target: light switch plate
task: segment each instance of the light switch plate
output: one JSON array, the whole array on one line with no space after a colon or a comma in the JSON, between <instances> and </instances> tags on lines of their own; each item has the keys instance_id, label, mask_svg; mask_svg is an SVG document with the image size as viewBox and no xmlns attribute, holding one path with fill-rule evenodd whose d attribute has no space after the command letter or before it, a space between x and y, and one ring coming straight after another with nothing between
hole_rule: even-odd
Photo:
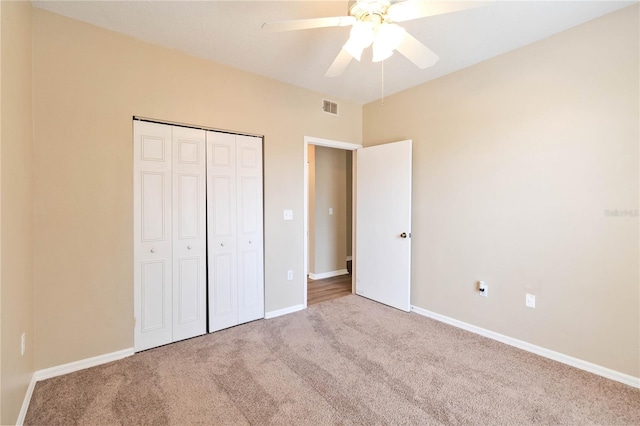
<instances>
[{"instance_id":1,"label":"light switch plate","mask_svg":"<svg viewBox=\"0 0 640 426\"><path fill-rule=\"evenodd\" d=\"M284 220L293 220L293 211L291 210L284 210Z\"/></svg>"},{"instance_id":2,"label":"light switch plate","mask_svg":"<svg viewBox=\"0 0 640 426\"><path fill-rule=\"evenodd\" d=\"M526 296L526 307L535 308L535 295L527 293Z\"/></svg>"},{"instance_id":3,"label":"light switch plate","mask_svg":"<svg viewBox=\"0 0 640 426\"><path fill-rule=\"evenodd\" d=\"M488 285L483 281L478 281L478 285L479 295L483 297L488 297Z\"/></svg>"}]
</instances>

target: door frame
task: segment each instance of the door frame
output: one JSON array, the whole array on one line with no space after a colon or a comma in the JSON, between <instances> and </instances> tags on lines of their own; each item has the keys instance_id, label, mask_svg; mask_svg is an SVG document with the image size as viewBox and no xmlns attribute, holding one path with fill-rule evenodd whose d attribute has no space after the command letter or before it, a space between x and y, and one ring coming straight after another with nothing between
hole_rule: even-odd
<instances>
[{"instance_id":1,"label":"door frame","mask_svg":"<svg viewBox=\"0 0 640 426\"><path fill-rule=\"evenodd\" d=\"M303 306L307 309L308 253L309 225L308 221L309 183L308 150L308 145L320 146L345 150L354 151L354 156L352 162L352 226L352 264L355 264L355 228L356 223L355 219L356 215L355 194L355 157L357 149L363 148L363 145L354 143L326 139L309 136L304 136L304 177L303 181L304 195L303 220L304 224L303 255L303 288L304 292L303 297ZM355 271L352 266L352 292L354 291Z\"/></svg>"}]
</instances>

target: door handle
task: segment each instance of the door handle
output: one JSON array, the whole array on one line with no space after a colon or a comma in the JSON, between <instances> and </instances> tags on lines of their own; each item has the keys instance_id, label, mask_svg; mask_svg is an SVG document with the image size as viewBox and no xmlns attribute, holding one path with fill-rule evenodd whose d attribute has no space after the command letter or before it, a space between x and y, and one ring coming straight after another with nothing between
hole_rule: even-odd
<instances>
[{"instance_id":1,"label":"door handle","mask_svg":"<svg viewBox=\"0 0 640 426\"><path fill-rule=\"evenodd\" d=\"M155 253L155 249L153 247L150 251L151 253Z\"/></svg>"},{"instance_id":2,"label":"door handle","mask_svg":"<svg viewBox=\"0 0 640 426\"><path fill-rule=\"evenodd\" d=\"M411 238L411 233L408 234L404 232L400 234L400 237L403 238Z\"/></svg>"},{"instance_id":3,"label":"door handle","mask_svg":"<svg viewBox=\"0 0 640 426\"><path fill-rule=\"evenodd\" d=\"M186 247L188 248L186 249L191 250L192 247L190 245Z\"/></svg>"}]
</instances>

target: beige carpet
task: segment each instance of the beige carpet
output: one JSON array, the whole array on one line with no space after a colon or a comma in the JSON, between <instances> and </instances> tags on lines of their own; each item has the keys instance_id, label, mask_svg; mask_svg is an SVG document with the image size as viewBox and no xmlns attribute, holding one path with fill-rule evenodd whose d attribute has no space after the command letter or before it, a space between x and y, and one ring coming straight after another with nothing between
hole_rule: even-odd
<instances>
[{"instance_id":1,"label":"beige carpet","mask_svg":"<svg viewBox=\"0 0 640 426\"><path fill-rule=\"evenodd\" d=\"M278 424L282 425L379 424L577 424L640 425L640 390L575 369L417 315L404 313L356 296L347 297L314 305L307 310L270 320L262 320L209 335L147 351L119 361L37 383L25 424L61 425L160 424Z\"/></svg>"}]
</instances>

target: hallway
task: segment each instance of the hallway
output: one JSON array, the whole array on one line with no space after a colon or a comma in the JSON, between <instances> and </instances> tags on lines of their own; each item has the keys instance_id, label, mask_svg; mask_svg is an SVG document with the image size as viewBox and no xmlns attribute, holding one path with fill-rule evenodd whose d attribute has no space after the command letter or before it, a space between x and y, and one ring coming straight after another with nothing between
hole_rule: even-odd
<instances>
[{"instance_id":1,"label":"hallway","mask_svg":"<svg viewBox=\"0 0 640 426\"><path fill-rule=\"evenodd\" d=\"M314 304L346 296L352 293L352 274L347 274L330 278L318 280L313 280L308 277L308 284L307 288L308 293L307 306L310 306Z\"/></svg>"}]
</instances>

